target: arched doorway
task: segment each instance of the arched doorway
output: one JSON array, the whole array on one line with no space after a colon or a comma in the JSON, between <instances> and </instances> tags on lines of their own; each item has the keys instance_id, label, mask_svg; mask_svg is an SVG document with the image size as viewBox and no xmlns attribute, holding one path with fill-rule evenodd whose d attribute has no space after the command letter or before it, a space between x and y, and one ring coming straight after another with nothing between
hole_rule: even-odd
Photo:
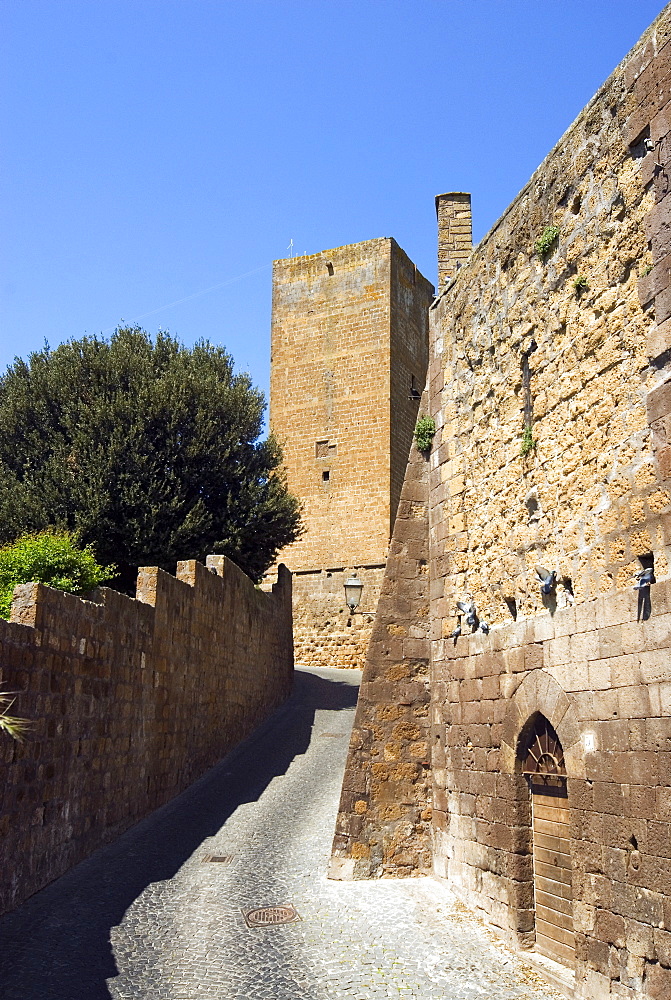
<instances>
[{"instance_id":1,"label":"arched doorway","mask_svg":"<svg viewBox=\"0 0 671 1000\"><path fill-rule=\"evenodd\" d=\"M562 747L558 735L545 717L538 712L530 721L520 747L524 774L527 779L531 795L536 945L537 952L572 968L575 958L575 942L572 911L572 874L566 772Z\"/></svg>"}]
</instances>

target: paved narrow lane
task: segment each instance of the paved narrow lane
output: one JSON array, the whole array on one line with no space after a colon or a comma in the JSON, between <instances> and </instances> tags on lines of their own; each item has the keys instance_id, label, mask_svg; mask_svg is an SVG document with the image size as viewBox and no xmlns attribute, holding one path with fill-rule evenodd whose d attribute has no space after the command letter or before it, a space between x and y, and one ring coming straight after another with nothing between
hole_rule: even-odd
<instances>
[{"instance_id":1,"label":"paved narrow lane","mask_svg":"<svg viewBox=\"0 0 671 1000\"><path fill-rule=\"evenodd\" d=\"M340 883L325 878L359 675L348 670L298 671L293 699L244 745L173 802L0 921L0 995L7 1000L202 1000L314 1000L386 998L440 998L451 1000L548 1000L556 995L459 905L443 887L430 878ZM301 920L278 927L248 928L242 912L259 906L293 905ZM202 860L209 855L228 859L214 863Z\"/></svg>"}]
</instances>

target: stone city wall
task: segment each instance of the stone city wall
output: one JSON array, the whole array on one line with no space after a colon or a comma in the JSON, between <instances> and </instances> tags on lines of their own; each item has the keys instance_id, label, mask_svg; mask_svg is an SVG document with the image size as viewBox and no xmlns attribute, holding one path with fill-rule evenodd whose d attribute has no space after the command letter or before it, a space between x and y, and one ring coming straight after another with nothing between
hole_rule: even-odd
<instances>
[{"instance_id":1,"label":"stone city wall","mask_svg":"<svg viewBox=\"0 0 671 1000\"><path fill-rule=\"evenodd\" d=\"M545 615L446 643L446 660L435 671L433 686L434 869L468 903L502 931L512 945L534 948L543 898L534 883L531 803L527 781L522 775L524 726L539 712L550 722L561 740L566 765L570 880L567 885L566 964L575 969L575 995L593 1000L608 996L665 998L671 993L671 580L651 586L651 617L637 622L638 594L630 588ZM548 854L561 849L561 841L547 840Z\"/></svg>"},{"instance_id":2,"label":"stone city wall","mask_svg":"<svg viewBox=\"0 0 671 1000\"><path fill-rule=\"evenodd\" d=\"M669 414L668 355L664 298L666 212L660 191L664 140L647 141L671 62L666 44L670 21L667 11L594 98L450 285L433 311L429 405L439 424L432 461L430 511L432 590L432 660L434 869L516 943L551 956L572 971L575 997L671 997L671 755L671 622L670 609L671 495L665 456ZM533 820L534 798L522 773L530 728L540 716L549 721L563 746L568 792L554 825ZM492 632L448 638L460 621L456 600L471 596ZM534 566L557 571L556 592L542 595ZM653 565L656 582L645 595L633 589L636 572ZM559 904L545 895L543 877L562 879ZM533 250L548 225L557 235L544 254ZM644 73L655 96L647 110L640 80Z\"/></svg>"},{"instance_id":3,"label":"stone city wall","mask_svg":"<svg viewBox=\"0 0 671 1000\"><path fill-rule=\"evenodd\" d=\"M654 454L653 430L665 422L665 344L660 344L655 296L649 290L660 252L651 235L660 231L658 197L649 180L650 157L633 66L644 51L663 50L668 15L605 84L447 289L432 314L431 408L440 426L433 457L430 510L433 639L432 664L435 870L522 947L534 947L572 968L576 997L671 996L671 871L668 808L671 737L668 582L653 584L647 621L633 587L635 572L653 564L657 581L669 576L671 528L669 476ZM549 949L541 943L550 919L538 881L539 849L532 831L532 797L522 772L527 727L540 715L550 721L562 744L567 771L567 839L546 838L540 850L544 862L563 857L571 878L563 889L564 918ZM458 622L456 600L471 595L481 616L494 626L490 633L449 639ZM557 572L557 592L543 597L533 568L539 564ZM547 226L556 227L556 237L545 253L533 252Z\"/></svg>"},{"instance_id":4,"label":"stone city wall","mask_svg":"<svg viewBox=\"0 0 671 1000\"><path fill-rule=\"evenodd\" d=\"M584 600L625 587L640 567L639 557L655 550L657 577L667 574L667 554L657 526L670 501L653 465L645 397L661 376L648 357L648 337L654 325L654 308L639 301L638 283L653 264L645 225L655 200L642 175L643 147L630 144L629 120L637 101L621 70L614 74L554 149L509 209L476 249L431 311L430 411L439 425L432 456L432 541L443 592L431 610L448 636L457 624L456 601L468 593L491 625L544 611L533 568L537 563L556 570L560 580L558 604ZM535 244L549 226L558 232L545 254L536 253Z\"/></svg>"},{"instance_id":5,"label":"stone city wall","mask_svg":"<svg viewBox=\"0 0 671 1000\"><path fill-rule=\"evenodd\" d=\"M428 516L431 730L433 868L519 947L536 951L569 994L589 999L671 997L671 480L671 288L668 165L671 81L671 8L667 8L568 130L511 206L447 285L431 312L427 408L437 423L429 472ZM360 690L357 760L346 773L334 858L349 878L367 856L371 875L385 871L377 843L405 836L406 857L423 855L424 832L372 811L357 776L378 759L385 734L364 723L403 697L401 685ZM563 752L551 822L524 772L530 736L545 724ZM456 601L472 598L487 630L472 633ZM556 589L542 595L535 566L556 571ZM382 592L415 566L408 554L404 566L389 567ZM634 591L635 573L653 568L655 582L645 591ZM408 792L387 776L390 803L408 802ZM415 737L399 734L398 759L407 760ZM404 624L401 611L382 622L382 599L375 628ZM556 878L554 900L548 900L542 879ZM417 471L410 465L405 484L414 483Z\"/></svg>"},{"instance_id":6,"label":"stone city wall","mask_svg":"<svg viewBox=\"0 0 671 1000\"><path fill-rule=\"evenodd\" d=\"M384 564L374 567L350 568L302 572L293 574L294 652L296 664L305 667L322 667L326 666L363 669L384 573ZM345 601L344 583L354 572L364 585L360 605L354 613L350 613Z\"/></svg>"},{"instance_id":7,"label":"stone city wall","mask_svg":"<svg viewBox=\"0 0 671 1000\"><path fill-rule=\"evenodd\" d=\"M0 912L10 909L187 787L262 722L290 693L293 675L290 573L282 566L272 594L262 593L237 567L223 556L209 556L205 567L194 561L178 563L176 578L156 568L139 570L136 600L104 588L87 600L33 583L16 588L11 622L0 621L0 660L2 689L17 692L12 712L32 722L25 744L0 737L0 833L5 861L0 874Z\"/></svg>"},{"instance_id":8,"label":"stone city wall","mask_svg":"<svg viewBox=\"0 0 671 1000\"><path fill-rule=\"evenodd\" d=\"M412 445L373 630L367 654L347 760L329 873L335 879L365 878L380 875L411 875L430 866L431 788L429 734L429 625L428 524L428 459ZM420 413L425 412L426 393Z\"/></svg>"}]
</instances>

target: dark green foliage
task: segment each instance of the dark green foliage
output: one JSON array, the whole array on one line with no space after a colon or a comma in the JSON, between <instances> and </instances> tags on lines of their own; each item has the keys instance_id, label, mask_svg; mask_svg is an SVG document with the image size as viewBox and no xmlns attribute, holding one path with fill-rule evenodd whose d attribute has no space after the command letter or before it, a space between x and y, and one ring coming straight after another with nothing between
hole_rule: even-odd
<instances>
[{"instance_id":1,"label":"dark green foliage","mask_svg":"<svg viewBox=\"0 0 671 1000\"><path fill-rule=\"evenodd\" d=\"M93 552L88 548L83 549L77 546L71 534L67 532L44 531L36 534L23 536L10 544L0 548L0 617L8 619L14 587L18 584L34 581L42 582L53 588L79 594L89 591L113 577L115 566L103 567L96 562Z\"/></svg>"},{"instance_id":2,"label":"dark green foliage","mask_svg":"<svg viewBox=\"0 0 671 1000\"><path fill-rule=\"evenodd\" d=\"M418 450L421 452L427 452L431 447L432 441L436 431L436 427L435 420L429 416L424 416L419 419L416 424L414 435Z\"/></svg>"},{"instance_id":3,"label":"dark green foliage","mask_svg":"<svg viewBox=\"0 0 671 1000\"><path fill-rule=\"evenodd\" d=\"M536 254L542 257L547 256L557 240L560 234L559 228L555 226L546 226L542 233L536 241L534 247Z\"/></svg>"},{"instance_id":4,"label":"dark green foliage","mask_svg":"<svg viewBox=\"0 0 671 1000\"><path fill-rule=\"evenodd\" d=\"M252 386L248 375L234 375L232 359L223 349L201 341L190 350L163 332L154 341L140 328L118 329L109 341L90 337L32 354L27 362L17 359L0 380L0 543L52 525L74 531L83 545L92 544L100 560L119 566L118 586L130 588L138 565L157 565L173 571L177 559L204 558L208 552L225 553L256 581L281 549L300 533L300 503L288 493L281 471L281 450L273 437L259 441L265 403L263 394Z\"/></svg>"}]
</instances>

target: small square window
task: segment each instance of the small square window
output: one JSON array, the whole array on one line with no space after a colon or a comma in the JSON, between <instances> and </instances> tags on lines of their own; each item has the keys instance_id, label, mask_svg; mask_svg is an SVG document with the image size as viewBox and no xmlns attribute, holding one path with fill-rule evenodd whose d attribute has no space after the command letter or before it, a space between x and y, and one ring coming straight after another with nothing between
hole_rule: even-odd
<instances>
[{"instance_id":1,"label":"small square window","mask_svg":"<svg viewBox=\"0 0 671 1000\"><path fill-rule=\"evenodd\" d=\"M330 471L328 470L323 470L322 473L322 481L325 482L329 482L330 480Z\"/></svg>"}]
</instances>

